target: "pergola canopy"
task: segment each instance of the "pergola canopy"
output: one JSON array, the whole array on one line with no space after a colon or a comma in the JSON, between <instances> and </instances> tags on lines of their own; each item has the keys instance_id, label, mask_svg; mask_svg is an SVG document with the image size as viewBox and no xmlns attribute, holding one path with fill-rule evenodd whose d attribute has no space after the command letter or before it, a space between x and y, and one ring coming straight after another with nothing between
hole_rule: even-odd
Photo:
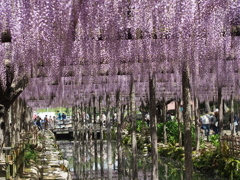
<instances>
[{"instance_id":1,"label":"pergola canopy","mask_svg":"<svg viewBox=\"0 0 240 180\"><path fill-rule=\"evenodd\" d=\"M198 0L146 1L124 0L90 0L86 1L68 0L51 1L47 0L38 1L4 0L0 4L0 33L2 31L0 47L0 84L2 92L6 89L10 71L14 77L14 83L26 76L29 80L28 84L21 96L33 107L60 106L72 106L83 102L87 103L93 96L97 97L109 94L112 98L112 103L115 103L114 97L116 92L120 91L124 98L129 95L131 78L134 79L137 101L146 98L149 94L149 77L154 75L156 79L156 95L157 99L181 98L182 94L182 67L185 61L190 65L192 94L198 97L202 100L216 98L218 88L223 87L223 98L228 98L232 93L237 95L239 91L240 41L239 37L240 25L240 0L208 0L202 1Z\"/></svg>"}]
</instances>

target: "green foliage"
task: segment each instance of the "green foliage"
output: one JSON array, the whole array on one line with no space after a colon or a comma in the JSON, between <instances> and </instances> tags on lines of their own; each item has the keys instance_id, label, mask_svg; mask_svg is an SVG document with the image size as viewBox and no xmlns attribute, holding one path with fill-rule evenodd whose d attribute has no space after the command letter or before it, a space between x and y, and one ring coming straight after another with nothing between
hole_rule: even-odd
<instances>
[{"instance_id":1,"label":"green foliage","mask_svg":"<svg viewBox=\"0 0 240 180\"><path fill-rule=\"evenodd\" d=\"M192 143L192 147L195 147L196 145L196 138L195 127L193 124L191 127L191 135ZM182 143L184 144L185 135L184 132L184 126L185 125L181 124L182 138Z\"/></svg>"},{"instance_id":2,"label":"green foliage","mask_svg":"<svg viewBox=\"0 0 240 180\"><path fill-rule=\"evenodd\" d=\"M191 138L192 138L192 145L194 147L196 146L196 133L195 133L195 126L194 125L191 126ZM184 133L183 133L183 139L184 139ZM184 132L184 131L183 131ZM184 140L183 141L184 141Z\"/></svg>"},{"instance_id":3,"label":"green foliage","mask_svg":"<svg viewBox=\"0 0 240 180\"><path fill-rule=\"evenodd\" d=\"M219 134L215 134L217 135L213 135L209 136L209 138L213 145L218 148L220 147L220 138Z\"/></svg>"},{"instance_id":4,"label":"green foliage","mask_svg":"<svg viewBox=\"0 0 240 180\"><path fill-rule=\"evenodd\" d=\"M171 158L171 159L183 161L184 156L184 152L183 148L179 147L172 146L168 147L162 147L158 149L158 152L160 156Z\"/></svg>"},{"instance_id":5,"label":"green foliage","mask_svg":"<svg viewBox=\"0 0 240 180\"><path fill-rule=\"evenodd\" d=\"M213 151L205 151L199 156L194 156L193 159L193 164L195 169L201 172L204 172L204 174L209 174L210 176L226 178L231 179L239 179L240 175L239 168L240 164L240 160L237 159L233 157L230 153L228 146L224 144L221 152L219 148ZM162 147L158 149L159 156L170 158L174 160L177 160L183 162L184 158L184 152L183 148L175 147L176 146L171 146L169 147ZM216 135L213 139L218 138Z\"/></svg>"},{"instance_id":6,"label":"green foliage","mask_svg":"<svg viewBox=\"0 0 240 180\"><path fill-rule=\"evenodd\" d=\"M174 121L168 121L166 124L167 137L168 143L173 144L171 145L175 145L178 140L178 122ZM157 123L157 132L158 138L160 142L163 142L164 133L163 128L163 123L159 123L158 125Z\"/></svg>"},{"instance_id":7,"label":"green foliage","mask_svg":"<svg viewBox=\"0 0 240 180\"><path fill-rule=\"evenodd\" d=\"M220 152L220 140L219 135L213 135L209 137L211 142L217 149L209 151L205 148L203 139L200 139L200 145L204 150L200 156L193 157L194 168L202 172L215 176L220 176L225 178L234 179L239 179L240 175L238 168L240 165L240 161L232 156L228 147L227 143L223 143L223 145ZM167 157L172 159L177 160L183 161L184 157L184 149L173 146L168 147L162 147L158 149L159 156ZM170 145L178 141L178 127L177 122L173 121L169 121L166 125L167 135L168 141ZM159 123L157 128L158 132L158 138L163 142L163 123ZM195 146L195 129L193 125L191 129L192 133L192 138L193 146ZM184 133L183 135L183 143L184 141ZM183 127L182 128L182 132L184 132Z\"/></svg>"},{"instance_id":8,"label":"green foliage","mask_svg":"<svg viewBox=\"0 0 240 180\"><path fill-rule=\"evenodd\" d=\"M114 129L111 129L111 138L112 140L116 140L117 139L117 135Z\"/></svg>"},{"instance_id":9,"label":"green foliage","mask_svg":"<svg viewBox=\"0 0 240 180\"><path fill-rule=\"evenodd\" d=\"M142 133L144 129L145 130L146 128L150 128L148 127L146 122L142 123L142 120L137 120L136 123L136 132L138 133ZM131 134L132 130L131 123L128 123L126 128L129 134Z\"/></svg>"},{"instance_id":10,"label":"green foliage","mask_svg":"<svg viewBox=\"0 0 240 180\"><path fill-rule=\"evenodd\" d=\"M39 140L43 140L44 139L43 135L39 134L38 133L38 138Z\"/></svg>"},{"instance_id":11,"label":"green foliage","mask_svg":"<svg viewBox=\"0 0 240 180\"><path fill-rule=\"evenodd\" d=\"M29 164L32 159L35 163L37 160L38 154L36 150L35 150L31 144L27 144L26 146L25 153L25 163L28 164Z\"/></svg>"},{"instance_id":12,"label":"green foliage","mask_svg":"<svg viewBox=\"0 0 240 180\"><path fill-rule=\"evenodd\" d=\"M131 123L128 123L126 128L129 134L131 134L132 130L131 125Z\"/></svg>"},{"instance_id":13,"label":"green foliage","mask_svg":"<svg viewBox=\"0 0 240 180\"><path fill-rule=\"evenodd\" d=\"M230 177L230 179L239 179L240 175L240 172L238 170L240 163L240 161L232 158L228 158L230 159L226 159L224 170L225 171L222 171L221 175L225 177Z\"/></svg>"},{"instance_id":14,"label":"green foliage","mask_svg":"<svg viewBox=\"0 0 240 180\"><path fill-rule=\"evenodd\" d=\"M57 117L57 111L61 111L62 114L64 112L68 115L72 115L72 108L67 108L69 107L63 108L65 107L59 107L55 108L47 108L37 109L37 113L44 112L55 112Z\"/></svg>"},{"instance_id":15,"label":"green foliage","mask_svg":"<svg viewBox=\"0 0 240 180\"><path fill-rule=\"evenodd\" d=\"M137 148L143 150L144 149L145 139L143 136L139 135L138 137L137 135Z\"/></svg>"},{"instance_id":16,"label":"green foliage","mask_svg":"<svg viewBox=\"0 0 240 180\"><path fill-rule=\"evenodd\" d=\"M226 143L224 143L222 149L218 148L214 151L207 151L203 152L200 156L193 158L193 162L194 166L196 169L206 173L206 174L210 174L214 176L219 176L230 179L239 179L240 175L240 173L238 169L240 165L240 161L234 157L230 154L229 148ZM218 138L216 137L218 136L214 137L212 138Z\"/></svg>"},{"instance_id":17,"label":"green foliage","mask_svg":"<svg viewBox=\"0 0 240 180\"><path fill-rule=\"evenodd\" d=\"M202 136L200 136L200 149L204 149L205 147L205 142Z\"/></svg>"},{"instance_id":18,"label":"green foliage","mask_svg":"<svg viewBox=\"0 0 240 180\"><path fill-rule=\"evenodd\" d=\"M178 124L178 122L176 121L169 121L166 123L167 139L168 143L172 145L174 145L178 142L179 142ZM159 123L158 125L157 123L157 133L159 141L161 142L165 141L163 140L164 134L163 127L163 123ZM192 139L192 143L194 147L196 143L195 136L195 128L193 125L191 128ZM184 127L182 123L180 126L181 127L182 137L183 144L184 142Z\"/></svg>"},{"instance_id":19,"label":"green foliage","mask_svg":"<svg viewBox=\"0 0 240 180\"><path fill-rule=\"evenodd\" d=\"M103 140L107 140L107 134L104 130L103 133Z\"/></svg>"},{"instance_id":20,"label":"green foliage","mask_svg":"<svg viewBox=\"0 0 240 180\"><path fill-rule=\"evenodd\" d=\"M239 179L240 175L239 168L240 164L240 160L239 160L235 158L231 155L228 147L227 144L224 144L221 152L219 148L213 151L205 151L199 156L193 157L193 164L195 169L199 171L204 172L204 174L208 174L211 176L218 177L218 176L230 179ZM158 149L159 156L170 158L174 160L179 160L183 162L184 158L184 152L183 148L175 147L176 146L171 146L169 147L162 147ZM214 138L216 138L216 142L218 143L217 139L218 137L216 136L212 138L215 142Z\"/></svg>"},{"instance_id":21,"label":"green foliage","mask_svg":"<svg viewBox=\"0 0 240 180\"><path fill-rule=\"evenodd\" d=\"M136 131L139 133L141 133L143 128L144 128L148 127L146 122L142 123L142 121L136 121L136 127L137 125Z\"/></svg>"},{"instance_id":22,"label":"green foliage","mask_svg":"<svg viewBox=\"0 0 240 180\"><path fill-rule=\"evenodd\" d=\"M147 147L148 152L151 152L152 146L151 148L151 144L148 144Z\"/></svg>"},{"instance_id":23,"label":"green foliage","mask_svg":"<svg viewBox=\"0 0 240 180\"><path fill-rule=\"evenodd\" d=\"M145 164L143 163L145 163L143 159L139 159L138 162L138 168L143 168Z\"/></svg>"},{"instance_id":24,"label":"green foliage","mask_svg":"<svg viewBox=\"0 0 240 180\"><path fill-rule=\"evenodd\" d=\"M200 170L205 172L212 173L210 172L208 171L213 171L215 170L216 160L215 158L219 156L218 155L216 152L209 151L207 152L208 151L204 152L201 156L193 158L193 162L195 167Z\"/></svg>"},{"instance_id":25,"label":"green foliage","mask_svg":"<svg viewBox=\"0 0 240 180\"><path fill-rule=\"evenodd\" d=\"M130 146L131 144L131 136L125 136L122 138L122 142L125 146L126 145Z\"/></svg>"},{"instance_id":26,"label":"green foliage","mask_svg":"<svg viewBox=\"0 0 240 180\"><path fill-rule=\"evenodd\" d=\"M137 138L137 148L143 150L144 148L144 144L145 144L147 140L144 136L138 135ZM124 136L122 140L122 142L124 145L131 146L132 144L132 140L131 136Z\"/></svg>"}]
</instances>

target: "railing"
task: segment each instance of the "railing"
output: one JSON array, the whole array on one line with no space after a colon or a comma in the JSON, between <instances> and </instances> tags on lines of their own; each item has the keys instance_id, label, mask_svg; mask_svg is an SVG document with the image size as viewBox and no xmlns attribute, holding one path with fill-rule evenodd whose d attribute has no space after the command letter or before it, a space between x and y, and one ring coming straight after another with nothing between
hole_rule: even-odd
<instances>
[{"instance_id":1,"label":"railing","mask_svg":"<svg viewBox=\"0 0 240 180\"><path fill-rule=\"evenodd\" d=\"M25 159L25 155L27 144L30 144L37 145L38 134L38 130L36 128L32 131L27 133L22 133L20 142L16 147L12 148L6 148L4 149L9 149L10 153L6 153L6 180L11 180L15 179L20 176L23 172L24 165Z\"/></svg>"},{"instance_id":2,"label":"railing","mask_svg":"<svg viewBox=\"0 0 240 180\"><path fill-rule=\"evenodd\" d=\"M229 147L229 153L235 156L239 156L240 152L240 137L236 136L228 135L225 134L222 138L221 140L226 142L228 147Z\"/></svg>"}]
</instances>

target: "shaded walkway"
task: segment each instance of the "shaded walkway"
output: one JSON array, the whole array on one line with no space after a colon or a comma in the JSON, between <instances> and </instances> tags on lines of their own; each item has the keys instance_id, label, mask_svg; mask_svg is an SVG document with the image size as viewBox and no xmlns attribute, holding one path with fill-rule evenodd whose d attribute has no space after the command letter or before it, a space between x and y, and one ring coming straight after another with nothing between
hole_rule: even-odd
<instances>
[{"instance_id":1,"label":"shaded walkway","mask_svg":"<svg viewBox=\"0 0 240 180\"><path fill-rule=\"evenodd\" d=\"M39 156L36 165L34 165L35 163L34 161L29 168L25 168L24 170L24 174L25 174L23 179L28 179L28 178L32 180L36 179L37 180L41 177L42 180L50 180L48 179L55 180L72 180L71 175L68 170L68 161L62 159L61 153L58 149L54 135L50 130L46 130L48 131L40 131L39 133L40 139L37 147L36 149L41 152L39 152Z\"/></svg>"}]
</instances>

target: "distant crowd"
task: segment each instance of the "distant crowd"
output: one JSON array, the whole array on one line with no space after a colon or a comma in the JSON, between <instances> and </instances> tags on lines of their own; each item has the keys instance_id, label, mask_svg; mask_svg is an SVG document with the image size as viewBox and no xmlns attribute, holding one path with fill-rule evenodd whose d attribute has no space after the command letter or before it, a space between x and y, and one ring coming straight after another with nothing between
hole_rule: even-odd
<instances>
[{"instance_id":1,"label":"distant crowd","mask_svg":"<svg viewBox=\"0 0 240 180\"><path fill-rule=\"evenodd\" d=\"M51 116L45 115L45 117L43 119L39 116L38 115L34 115L33 119L34 123L34 125L36 125L37 126L39 130L44 130L51 129L55 128L58 120L66 120L67 118L66 114L64 113L60 113L58 110L57 113L57 119L56 116Z\"/></svg>"},{"instance_id":2,"label":"distant crowd","mask_svg":"<svg viewBox=\"0 0 240 180\"><path fill-rule=\"evenodd\" d=\"M210 134L210 129L214 130L213 131L213 134L218 134L219 126L219 118L218 109L216 109L213 113L209 113L207 110L206 112L200 119L200 123L201 127L204 131L204 135L207 136L211 135ZM236 114L234 114L233 121L233 125L234 131L237 135L238 133L238 131L239 119ZM232 119L230 114L229 118L229 122L228 122L230 130L232 130L232 125L231 121Z\"/></svg>"}]
</instances>

